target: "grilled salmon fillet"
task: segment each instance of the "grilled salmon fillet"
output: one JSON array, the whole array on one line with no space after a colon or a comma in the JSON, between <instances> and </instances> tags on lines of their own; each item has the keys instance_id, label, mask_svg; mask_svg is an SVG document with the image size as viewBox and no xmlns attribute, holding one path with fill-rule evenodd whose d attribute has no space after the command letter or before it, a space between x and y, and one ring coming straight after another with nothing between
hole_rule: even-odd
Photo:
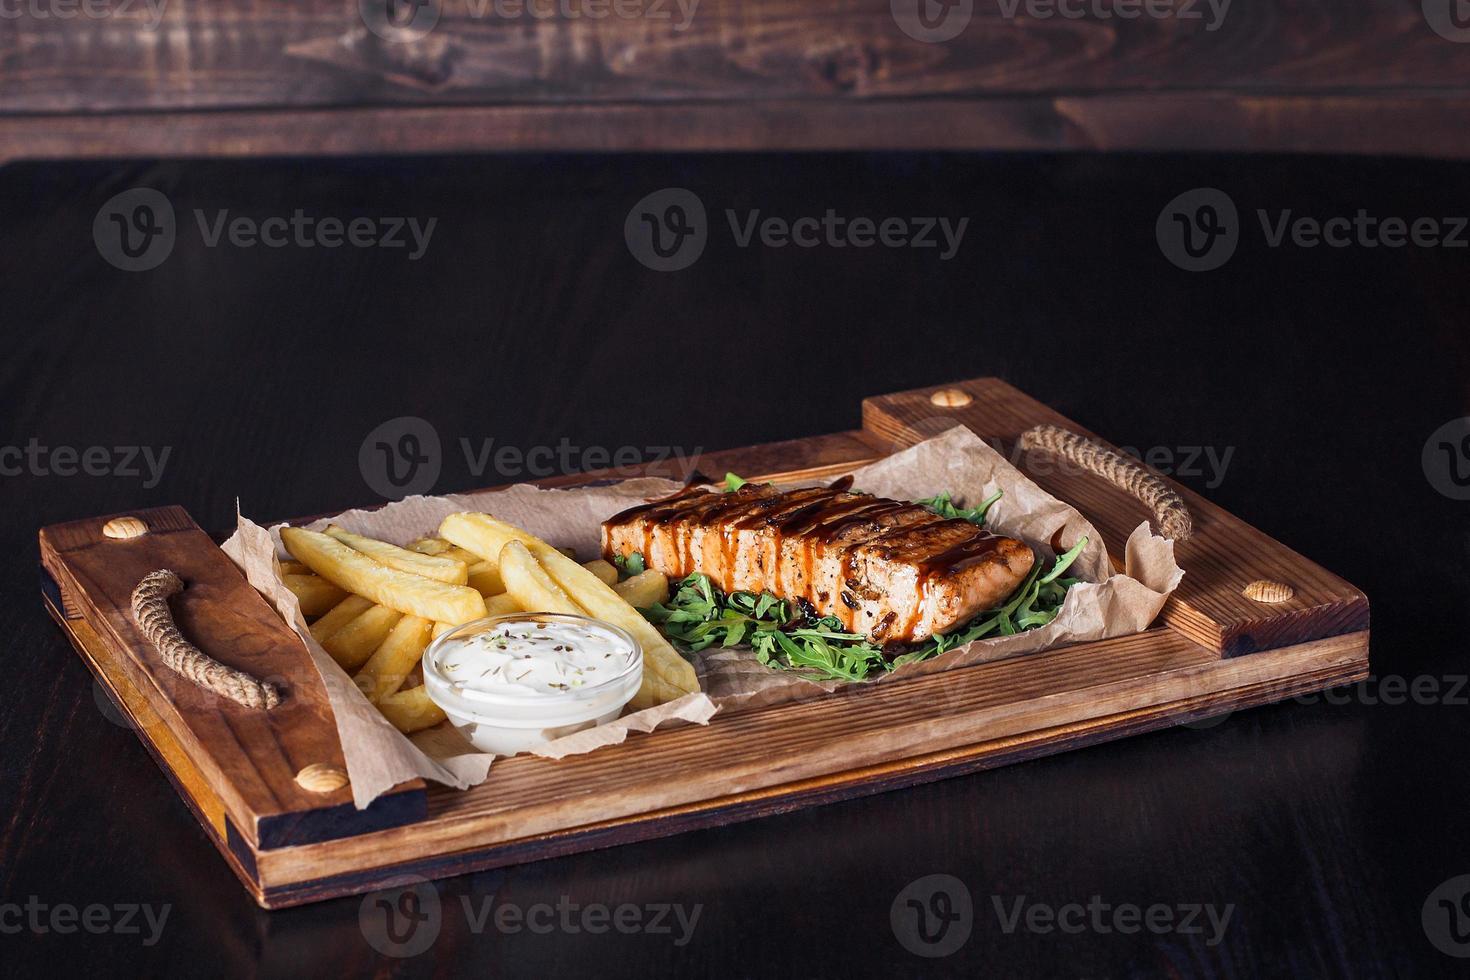
<instances>
[{"instance_id":1,"label":"grilled salmon fillet","mask_svg":"<svg viewBox=\"0 0 1470 980\"><path fill-rule=\"evenodd\" d=\"M848 491L841 481L833 486L781 491L768 485L746 485L729 494L693 489L674 497L630 508L602 523L602 545L606 558L642 553L647 566L676 579L695 572L705 573L723 591L767 592L796 603L805 600L820 615L837 617L849 631L866 634L876 642L912 643L942 633L1001 603L1022 583L1034 564L1034 554L1024 542L988 532L964 520L942 518L917 505Z\"/></svg>"}]
</instances>

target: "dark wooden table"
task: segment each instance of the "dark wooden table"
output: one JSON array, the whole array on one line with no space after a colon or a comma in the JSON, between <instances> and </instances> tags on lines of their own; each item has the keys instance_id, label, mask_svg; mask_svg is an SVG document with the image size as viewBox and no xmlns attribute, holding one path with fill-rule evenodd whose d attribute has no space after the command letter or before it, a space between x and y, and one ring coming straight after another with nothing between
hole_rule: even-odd
<instances>
[{"instance_id":1,"label":"dark wooden table","mask_svg":"<svg viewBox=\"0 0 1470 980\"><path fill-rule=\"evenodd\" d=\"M851 155L847 156L559 157L30 165L0 169L0 450L6 676L0 687L0 960L17 973L651 975L1381 976L1462 975L1465 962L1438 950L1420 917L1435 888L1470 869L1466 834L1468 505L1439 492L1420 458L1431 432L1470 411L1466 249L1269 246L1254 212L1442 218L1470 213L1470 174L1460 165L1390 159ZM996 373L1113 440L1173 462L1183 481L1364 588L1373 602L1375 681L1310 703L1288 703L918 789L440 883L437 941L413 958L380 955L379 907L353 898L268 915L252 905L132 734L116 722L37 596L35 528L61 519L180 502L206 527L227 528L236 503L258 519L324 511L374 499L357 454L373 427L406 414L429 419L443 440L440 491L503 482L539 472L478 466L460 445L552 449L550 466L581 465L588 449L713 449L849 428L860 396ZM772 216L970 217L962 248L949 262L926 249L736 246L725 209ZM208 247L194 218L290 216L438 219L423 257L385 248ZM1226 190L1244 221L1237 253L1214 272L1182 272L1161 255L1154 224L1167 200L1197 185ZM668 185L694 189L711 217L706 252L682 272L654 273L630 257L622 227L633 202ZM106 200L137 185L163 191L179 218L175 249L157 269L124 273L99 257L91 228ZM900 892L932 873L958 878L974 909L969 939L946 959L915 956ZM660 904L700 910L691 933L587 931L584 909L628 905L647 923ZM1117 908L1230 908L1225 930L1120 932ZM553 917L550 933L496 928L495 907ZM131 476L122 446L169 454L156 480L139 452ZM74 475L63 447L108 449ZM1049 909L1071 928L1045 927Z\"/></svg>"}]
</instances>

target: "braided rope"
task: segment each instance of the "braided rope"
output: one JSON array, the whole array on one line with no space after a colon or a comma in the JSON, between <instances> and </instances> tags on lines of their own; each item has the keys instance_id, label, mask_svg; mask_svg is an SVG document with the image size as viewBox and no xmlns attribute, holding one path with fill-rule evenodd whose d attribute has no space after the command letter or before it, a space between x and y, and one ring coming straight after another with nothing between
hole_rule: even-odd
<instances>
[{"instance_id":1,"label":"braided rope","mask_svg":"<svg viewBox=\"0 0 1470 980\"><path fill-rule=\"evenodd\" d=\"M1040 425L1024 432L1020 438L1020 447L1024 450L1041 449L1054 453L1111 483L1142 501L1152 512L1157 525L1164 536L1181 541L1188 539L1193 531L1192 517L1184 501L1176 491L1133 459L1080 435L1053 425Z\"/></svg>"},{"instance_id":2,"label":"braided rope","mask_svg":"<svg viewBox=\"0 0 1470 980\"><path fill-rule=\"evenodd\" d=\"M282 696L276 687L214 660L185 639L174 621L167 600L184 589L184 582L172 570L162 569L148 574L136 586L131 597L133 615L145 636L157 650L168 667L204 689L230 699L245 707L270 710L280 702Z\"/></svg>"}]
</instances>

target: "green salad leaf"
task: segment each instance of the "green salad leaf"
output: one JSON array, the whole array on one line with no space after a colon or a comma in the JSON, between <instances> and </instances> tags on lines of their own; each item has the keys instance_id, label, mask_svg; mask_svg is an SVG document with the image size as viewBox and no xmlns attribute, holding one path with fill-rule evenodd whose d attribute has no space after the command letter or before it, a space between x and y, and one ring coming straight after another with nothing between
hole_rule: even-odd
<instances>
[{"instance_id":1,"label":"green salad leaf","mask_svg":"<svg viewBox=\"0 0 1470 980\"><path fill-rule=\"evenodd\" d=\"M645 558L641 552L633 552L626 555L616 554L612 559L614 566L618 569L620 579L625 579L640 574L646 570Z\"/></svg>"}]
</instances>

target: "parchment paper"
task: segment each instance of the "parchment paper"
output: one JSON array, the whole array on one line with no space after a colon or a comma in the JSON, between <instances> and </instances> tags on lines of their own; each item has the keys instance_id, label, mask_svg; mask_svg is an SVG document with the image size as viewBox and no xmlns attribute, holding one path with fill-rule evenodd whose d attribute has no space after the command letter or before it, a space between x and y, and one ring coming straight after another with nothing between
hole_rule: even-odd
<instances>
[{"instance_id":1,"label":"parchment paper","mask_svg":"<svg viewBox=\"0 0 1470 980\"><path fill-rule=\"evenodd\" d=\"M1004 496L988 511L988 528L1027 541L1049 563L1054 537L1064 551L1085 535L1090 541L1068 574L1085 580L1071 589L1057 618L1048 626L1014 636L984 639L864 683L879 683L1146 629L1184 573L1174 561L1172 542L1151 534L1145 521L1126 542L1125 574L1114 574L1100 535L1076 510L1044 492L969 429L958 427L853 473L856 489L900 499L919 499L946 490L968 505L1002 489ZM278 525L267 530L240 515L236 532L223 547L252 583L302 637L324 682L335 716L357 807L362 808L390 787L417 776L463 789L486 779L494 756L478 752L447 723L406 738L393 728L311 636L296 599L278 578L273 559L282 555ZM573 547L584 561L600 553L600 521L635 503L679 489L672 481L644 478L597 486L553 491L526 485L475 494L408 498L374 511L354 510L306 525L318 530L330 522L401 545L435 532L445 515L462 511L488 511L560 547ZM814 681L760 666L749 650L706 650L694 658L703 691L546 744L534 752L551 759L590 751L667 723L706 723L717 710L784 702L860 686L831 681Z\"/></svg>"}]
</instances>

